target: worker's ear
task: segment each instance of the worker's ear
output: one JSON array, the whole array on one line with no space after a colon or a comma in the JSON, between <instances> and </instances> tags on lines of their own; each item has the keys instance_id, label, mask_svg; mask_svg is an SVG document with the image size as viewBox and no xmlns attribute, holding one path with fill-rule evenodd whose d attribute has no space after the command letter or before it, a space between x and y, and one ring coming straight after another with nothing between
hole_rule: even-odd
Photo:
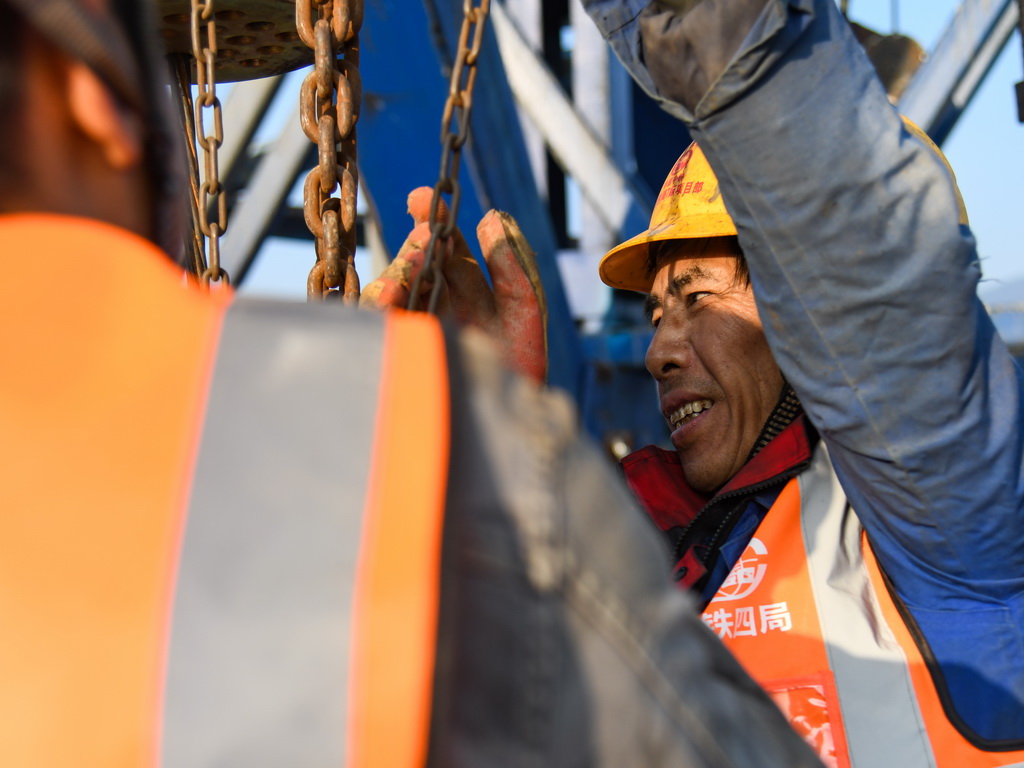
<instances>
[{"instance_id":1,"label":"worker's ear","mask_svg":"<svg viewBox=\"0 0 1024 768\"><path fill-rule=\"evenodd\" d=\"M79 61L69 60L67 66L67 98L71 118L85 135L97 145L109 165L116 170L128 170L140 162L143 154L141 121L135 113L123 107L109 89L88 66Z\"/></svg>"}]
</instances>

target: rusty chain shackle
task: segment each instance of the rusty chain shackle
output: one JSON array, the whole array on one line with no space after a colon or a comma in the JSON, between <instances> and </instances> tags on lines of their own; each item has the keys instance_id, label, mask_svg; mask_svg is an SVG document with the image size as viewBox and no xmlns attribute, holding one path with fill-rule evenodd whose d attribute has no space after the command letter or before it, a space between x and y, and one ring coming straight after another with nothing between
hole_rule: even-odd
<instances>
[{"instance_id":1,"label":"rusty chain shackle","mask_svg":"<svg viewBox=\"0 0 1024 768\"><path fill-rule=\"evenodd\" d=\"M463 6L464 16L460 32L456 57L451 73L448 96L442 116L441 127L442 156L439 177L434 187L429 214L430 237L423 268L416 276L411 290L408 309L417 309L419 290L425 273L430 271L433 281L427 311L436 313L442 282L442 258L438 251L438 241L450 238L455 229L461 197L459 178L461 151L469 136L473 89L475 84L478 59L491 0L482 0L479 6L474 7L472 0L465 0ZM439 222L438 216L442 193L451 194L447 222ZM457 118L458 132L452 132L451 127L453 118Z\"/></svg>"},{"instance_id":2,"label":"rusty chain shackle","mask_svg":"<svg viewBox=\"0 0 1024 768\"><path fill-rule=\"evenodd\" d=\"M205 236L208 253L206 266L200 276L203 285L221 281L230 284L229 275L220 266L219 242L228 225L227 200L219 175L217 152L223 141L223 121L221 104L216 94L215 68L217 51L214 0L191 0L191 22L192 50L196 67L197 94L195 101L195 138L204 153L205 167L205 179L200 187L196 207L201 232ZM208 134L204 122L204 109L212 117L213 135ZM210 221L210 210L216 210L216 220Z\"/></svg>"},{"instance_id":3,"label":"rusty chain shackle","mask_svg":"<svg viewBox=\"0 0 1024 768\"><path fill-rule=\"evenodd\" d=\"M300 122L305 135L318 147L318 163L307 175L304 185L304 215L307 226L314 236L317 261L309 275L306 292L310 301L341 296L348 302L358 301L360 289L354 262L356 246L356 211L358 176L355 126L358 119L362 93L359 71L359 32L363 17L363 0L296 0L296 28L302 42L314 50L314 68L303 81L300 92ZM340 188L339 198L331 195Z\"/></svg>"}]
</instances>

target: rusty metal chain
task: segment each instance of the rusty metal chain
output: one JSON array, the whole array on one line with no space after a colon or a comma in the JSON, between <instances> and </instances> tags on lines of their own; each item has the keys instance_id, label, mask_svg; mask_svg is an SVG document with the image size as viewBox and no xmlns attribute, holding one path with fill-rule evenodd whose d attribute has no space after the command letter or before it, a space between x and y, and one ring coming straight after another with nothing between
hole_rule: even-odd
<instances>
[{"instance_id":1,"label":"rusty metal chain","mask_svg":"<svg viewBox=\"0 0 1024 768\"><path fill-rule=\"evenodd\" d=\"M442 116L441 127L442 156L439 177L434 189L429 214L430 237L423 268L417 275L412 286L408 308L417 309L420 286L429 269L433 281L427 310L435 314L441 291L443 261L438 242L450 238L455 229L461 197L459 178L461 151L469 136L472 99L484 29L489 10L490 0L482 0L479 6L474 7L473 0L464 0L463 8L464 16L458 42L458 49L451 73L448 96ZM445 222L438 221L438 215L442 193L451 194L448 217ZM452 120L457 118L458 132L452 132Z\"/></svg>"},{"instance_id":2,"label":"rusty metal chain","mask_svg":"<svg viewBox=\"0 0 1024 768\"><path fill-rule=\"evenodd\" d=\"M317 260L307 280L307 296L310 301L342 297L348 302L358 302L360 288L354 262L356 246L356 209L358 178L355 126L359 116L362 91L359 69L359 32L363 17L363 0L296 0L296 28L301 40L314 51L314 67L304 80L300 92L300 121L304 133L318 147L318 164L307 175L304 186L304 215L307 226L314 235Z\"/></svg>"},{"instance_id":3,"label":"rusty metal chain","mask_svg":"<svg viewBox=\"0 0 1024 768\"><path fill-rule=\"evenodd\" d=\"M214 0L191 0L191 30L193 54L195 59L197 91L195 110L196 141L205 154L205 178L199 190L197 209L200 230L205 237L208 252L207 265L200 278L204 285L222 280L230 285L229 275L220 266L219 240L227 228L227 199L219 176L217 153L223 142L223 124L221 104L216 94L215 67L217 50L214 5ZM207 134L203 110L209 110L213 126L213 135ZM216 220L210 221L211 210L216 210Z\"/></svg>"}]
</instances>

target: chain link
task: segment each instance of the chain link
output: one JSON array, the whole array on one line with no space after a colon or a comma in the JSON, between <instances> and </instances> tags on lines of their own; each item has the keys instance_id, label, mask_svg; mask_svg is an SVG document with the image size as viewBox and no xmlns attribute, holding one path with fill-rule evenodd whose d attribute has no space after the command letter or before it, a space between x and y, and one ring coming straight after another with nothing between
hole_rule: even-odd
<instances>
[{"instance_id":1,"label":"chain link","mask_svg":"<svg viewBox=\"0 0 1024 768\"><path fill-rule=\"evenodd\" d=\"M223 121L221 104L216 94L215 66L217 53L214 0L191 0L191 31L193 54L196 66L197 95L195 102L196 141L204 153L205 178L199 190L197 205L200 232L205 236L208 253L207 267L199 277L204 285L222 280L230 285L229 275L220 266L219 240L227 228L227 199L219 177L217 153L223 142ZM213 125L213 135L207 134L203 110L209 110ZM212 222L209 215L214 208L218 217Z\"/></svg>"},{"instance_id":2,"label":"chain link","mask_svg":"<svg viewBox=\"0 0 1024 768\"><path fill-rule=\"evenodd\" d=\"M356 210L358 179L356 143L356 129L362 92L359 64L359 33L363 16L363 0L296 0L296 29L301 40L314 51L314 67L303 81L300 91L300 122L305 135L318 147L318 162L306 177L304 188L304 218L315 239L317 260L306 282L309 301L342 296L348 302L358 302L360 287L354 263L356 244Z\"/></svg>"},{"instance_id":3,"label":"chain link","mask_svg":"<svg viewBox=\"0 0 1024 768\"><path fill-rule=\"evenodd\" d=\"M434 188L429 214L430 237L423 268L417 275L412 286L408 308L417 309L419 291L424 275L429 272L433 281L427 310L435 314L441 290L443 261L439 249L439 241L448 239L455 230L461 197L459 178L461 151L469 136L472 96L476 78L478 61L491 0L482 0L479 6L474 7L473 0L464 0L463 9L464 15L458 42L458 49L452 69L447 100L443 112L441 124L442 157L439 178ZM451 194L448 218L444 223L438 220L442 193ZM454 119L457 123L459 132L453 132L451 127Z\"/></svg>"}]
</instances>

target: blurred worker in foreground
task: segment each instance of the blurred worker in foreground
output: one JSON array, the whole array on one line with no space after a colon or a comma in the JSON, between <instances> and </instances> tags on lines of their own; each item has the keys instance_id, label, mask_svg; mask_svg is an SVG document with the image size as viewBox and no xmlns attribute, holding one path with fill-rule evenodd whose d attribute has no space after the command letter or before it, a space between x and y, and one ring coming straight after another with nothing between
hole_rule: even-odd
<instances>
[{"instance_id":1,"label":"blurred worker in foreground","mask_svg":"<svg viewBox=\"0 0 1024 768\"><path fill-rule=\"evenodd\" d=\"M138 0L0 0L0 112L2 120L0 358L0 764L7 766L505 766L809 766L816 761L764 695L692 613L688 600L665 583L643 519L620 514L628 495L605 474L599 454L576 438L569 402L503 372L480 338L455 336L430 317L397 313L386 316L341 308L233 300L230 291L196 291L152 241L165 229L171 177L157 104L162 91Z\"/></svg>"},{"instance_id":2,"label":"blurred worker in foreground","mask_svg":"<svg viewBox=\"0 0 1024 768\"><path fill-rule=\"evenodd\" d=\"M649 230L606 254L600 272L608 285L646 293L655 331L647 356L675 452L648 447L623 460L627 481L670 543L675 579L701 597L704 617L831 766L996 766L1024 764L1024 413L1021 408L1021 374L974 293L980 274L977 254L951 174L933 145L893 110L868 60L832 0L663 0L584 0L589 12L635 79L670 112L686 122L697 143L683 153L661 190Z\"/></svg>"}]
</instances>

